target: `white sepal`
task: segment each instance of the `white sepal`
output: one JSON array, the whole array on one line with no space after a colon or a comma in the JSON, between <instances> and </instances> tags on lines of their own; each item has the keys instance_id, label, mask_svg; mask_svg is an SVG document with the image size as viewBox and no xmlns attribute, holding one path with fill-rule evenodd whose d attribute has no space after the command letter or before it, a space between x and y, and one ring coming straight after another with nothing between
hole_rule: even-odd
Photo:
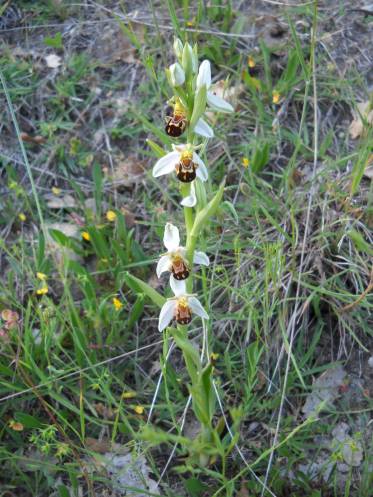
<instances>
[{"instance_id":1,"label":"white sepal","mask_svg":"<svg viewBox=\"0 0 373 497\"><path fill-rule=\"evenodd\" d=\"M199 135L206 138L213 138L214 136L214 131L204 119L200 118L197 122L194 128L194 132Z\"/></svg>"},{"instance_id":2,"label":"white sepal","mask_svg":"<svg viewBox=\"0 0 373 497\"><path fill-rule=\"evenodd\" d=\"M197 77L196 86L197 90L203 86L204 84L208 90L211 85L211 68L210 63L208 60L204 60L201 64L199 68L199 71Z\"/></svg>"},{"instance_id":3,"label":"white sepal","mask_svg":"<svg viewBox=\"0 0 373 497\"><path fill-rule=\"evenodd\" d=\"M207 266L209 266L210 263L209 258L204 252L198 251L196 251L194 252L193 263L197 264L201 264Z\"/></svg>"},{"instance_id":4,"label":"white sepal","mask_svg":"<svg viewBox=\"0 0 373 497\"><path fill-rule=\"evenodd\" d=\"M176 307L176 300L167 300L163 306L160 312L158 324L158 329L160 332L164 330L169 324L172 320L173 319Z\"/></svg>"},{"instance_id":5,"label":"white sepal","mask_svg":"<svg viewBox=\"0 0 373 497\"><path fill-rule=\"evenodd\" d=\"M172 172L179 161L180 153L175 151L173 151L160 158L156 163L153 168L153 177L157 177L168 174Z\"/></svg>"},{"instance_id":6,"label":"white sepal","mask_svg":"<svg viewBox=\"0 0 373 497\"><path fill-rule=\"evenodd\" d=\"M159 278L163 272L169 271L172 263L171 257L168 255L163 255L159 260L157 264L156 271L156 273L158 277Z\"/></svg>"},{"instance_id":7,"label":"white sepal","mask_svg":"<svg viewBox=\"0 0 373 497\"><path fill-rule=\"evenodd\" d=\"M193 313L194 313L200 317L207 320L209 319L209 317L207 313L204 309L199 300L195 297L192 296L188 298L188 303Z\"/></svg>"},{"instance_id":8,"label":"white sepal","mask_svg":"<svg viewBox=\"0 0 373 497\"><path fill-rule=\"evenodd\" d=\"M186 285L185 280L176 280L171 274L170 281L170 285L175 297L179 297L185 295L186 293Z\"/></svg>"},{"instance_id":9,"label":"white sepal","mask_svg":"<svg viewBox=\"0 0 373 497\"><path fill-rule=\"evenodd\" d=\"M180 237L178 228L170 223L166 223L165 228L163 241L165 246L169 252L171 252L175 250L179 247L180 243Z\"/></svg>"},{"instance_id":10,"label":"white sepal","mask_svg":"<svg viewBox=\"0 0 373 497\"><path fill-rule=\"evenodd\" d=\"M234 111L234 109L230 103L218 96L213 94L212 92L208 92L207 95L207 102L212 109L211 110L227 113L235 112Z\"/></svg>"},{"instance_id":11,"label":"white sepal","mask_svg":"<svg viewBox=\"0 0 373 497\"><path fill-rule=\"evenodd\" d=\"M200 157L194 152L193 155L193 162L194 162L199 165L198 166L196 170L196 174L199 179L204 182L207 181L208 177L208 172L206 167L204 163Z\"/></svg>"}]
</instances>

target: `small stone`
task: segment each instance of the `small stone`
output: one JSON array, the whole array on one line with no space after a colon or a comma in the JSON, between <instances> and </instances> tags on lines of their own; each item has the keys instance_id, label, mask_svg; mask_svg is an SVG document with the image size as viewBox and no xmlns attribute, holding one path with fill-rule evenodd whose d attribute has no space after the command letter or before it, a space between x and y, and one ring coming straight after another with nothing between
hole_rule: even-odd
<instances>
[{"instance_id":1,"label":"small stone","mask_svg":"<svg viewBox=\"0 0 373 497\"><path fill-rule=\"evenodd\" d=\"M372 368L373 368L373 356L371 356L368 360L368 366Z\"/></svg>"}]
</instances>

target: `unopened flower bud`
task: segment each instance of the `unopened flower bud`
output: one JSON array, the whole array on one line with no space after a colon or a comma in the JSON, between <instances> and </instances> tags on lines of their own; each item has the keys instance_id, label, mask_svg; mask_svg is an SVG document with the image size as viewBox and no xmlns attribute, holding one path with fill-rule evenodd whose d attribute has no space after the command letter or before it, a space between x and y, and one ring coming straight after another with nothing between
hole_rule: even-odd
<instances>
[{"instance_id":1,"label":"unopened flower bud","mask_svg":"<svg viewBox=\"0 0 373 497\"><path fill-rule=\"evenodd\" d=\"M179 86L183 85L185 81L185 74L183 69L179 63L174 63L169 67L170 73L170 79L172 86L176 87Z\"/></svg>"},{"instance_id":2,"label":"unopened flower bud","mask_svg":"<svg viewBox=\"0 0 373 497\"><path fill-rule=\"evenodd\" d=\"M182 56L182 65L187 77L193 70L194 61L193 63L194 55L192 48L188 42L184 46Z\"/></svg>"},{"instance_id":3,"label":"unopened flower bud","mask_svg":"<svg viewBox=\"0 0 373 497\"><path fill-rule=\"evenodd\" d=\"M179 38L175 38L173 46L174 52L177 58L180 59L182 58L183 50L183 44Z\"/></svg>"}]
</instances>

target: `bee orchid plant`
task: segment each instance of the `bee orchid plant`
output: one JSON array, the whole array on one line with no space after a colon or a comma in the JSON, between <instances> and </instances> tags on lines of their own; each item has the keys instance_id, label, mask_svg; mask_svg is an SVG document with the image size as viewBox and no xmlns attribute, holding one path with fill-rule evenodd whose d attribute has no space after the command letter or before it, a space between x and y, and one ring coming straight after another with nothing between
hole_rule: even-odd
<instances>
[{"instance_id":1,"label":"bee orchid plant","mask_svg":"<svg viewBox=\"0 0 373 497\"><path fill-rule=\"evenodd\" d=\"M169 332L183 353L190 380L189 388L194 412L201 425L201 429L198 462L206 464L206 445L211 444L214 438L213 420L215 399L212 384L213 365L209 357L202 359L188 337L188 327L194 316L203 320L209 320L209 310L204 308L197 295L193 275L195 265L209 266L209 258L204 252L196 250L203 230L220 205L223 196L224 184L221 184L208 203L205 185L209 177L208 167L200 156L204 156L208 140L214 137L214 132L207 120L206 112L233 112L232 105L213 93L210 62L206 59L198 66L197 47L176 39L174 45L176 60L165 72L173 94L168 103L172 107L166 119L165 130L166 134L176 141L170 151L165 151L149 140L147 140L159 157L153 168L153 178L170 175L178 180L184 214L186 245L181 247L179 229L169 222L165 225L163 241L167 252L161 255L156 266L157 277L170 272L170 286L174 296L166 299L153 289L133 276L127 275L131 283L148 295L161 308L158 321L158 328L166 338Z\"/></svg>"}]
</instances>

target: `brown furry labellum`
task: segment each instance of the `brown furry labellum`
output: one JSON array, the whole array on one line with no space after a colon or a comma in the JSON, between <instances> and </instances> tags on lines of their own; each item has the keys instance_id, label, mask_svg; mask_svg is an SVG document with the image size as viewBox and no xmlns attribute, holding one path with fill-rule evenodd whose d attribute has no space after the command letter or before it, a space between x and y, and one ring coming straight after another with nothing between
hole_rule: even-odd
<instances>
[{"instance_id":1,"label":"brown furry labellum","mask_svg":"<svg viewBox=\"0 0 373 497\"><path fill-rule=\"evenodd\" d=\"M185 131L187 122L185 117L182 115L175 115L167 117L166 126L165 125L165 130L167 134L168 135L175 138L180 137L183 133Z\"/></svg>"},{"instance_id":2,"label":"brown furry labellum","mask_svg":"<svg viewBox=\"0 0 373 497\"><path fill-rule=\"evenodd\" d=\"M192 319L192 313L190 308L187 303L182 300L180 300L177 305L175 312L175 318L177 323L182 325L186 325L190 323Z\"/></svg>"},{"instance_id":3,"label":"brown furry labellum","mask_svg":"<svg viewBox=\"0 0 373 497\"><path fill-rule=\"evenodd\" d=\"M176 138L181 136L186 129L187 121L186 113L185 109L180 100L181 99L176 99L172 110L172 114L166 118L166 125L165 130L168 135Z\"/></svg>"},{"instance_id":4,"label":"brown furry labellum","mask_svg":"<svg viewBox=\"0 0 373 497\"><path fill-rule=\"evenodd\" d=\"M172 261L171 271L173 275L173 277L177 280L184 280L189 277L190 272L185 262L182 258L183 257L175 257Z\"/></svg>"},{"instance_id":5,"label":"brown furry labellum","mask_svg":"<svg viewBox=\"0 0 373 497\"><path fill-rule=\"evenodd\" d=\"M175 167L177 177L181 182L188 183L192 182L196 177L196 173L197 165L193 162L192 157L186 154L182 155L179 162Z\"/></svg>"}]
</instances>

